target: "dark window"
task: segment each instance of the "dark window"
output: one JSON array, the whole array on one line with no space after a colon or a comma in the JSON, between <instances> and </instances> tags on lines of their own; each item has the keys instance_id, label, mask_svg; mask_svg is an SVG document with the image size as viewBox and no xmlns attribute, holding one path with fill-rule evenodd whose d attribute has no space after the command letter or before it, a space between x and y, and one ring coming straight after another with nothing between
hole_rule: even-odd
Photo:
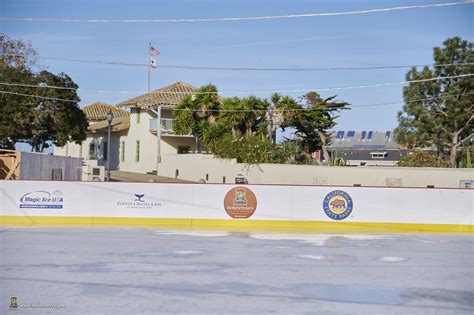
<instances>
[{"instance_id":1,"label":"dark window","mask_svg":"<svg viewBox=\"0 0 474 315\"><path fill-rule=\"evenodd\" d=\"M178 146L178 154L188 154L190 150L190 147L188 146Z\"/></svg>"},{"instance_id":2,"label":"dark window","mask_svg":"<svg viewBox=\"0 0 474 315\"><path fill-rule=\"evenodd\" d=\"M390 130L389 132L388 130L385 134L385 138L388 138L386 139L390 138L391 134Z\"/></svg>"},{"instance_id":3,"label":"dark window","mask_svg":"<svg viewBox=\"0 0 474 315\"><path fill-rule=\"evenodd\" d=\"M95 145L94 143L90 143L89 148L89 159L94 160L96 159Z\"/></svg>"},{"instance_id":4,"label":"dark window","mask_svg":"<svg viewBox=\"0 0 474 315\"><path fill-rule=\"evenodd\" d=\"M104 160L108 160L108 145L107 141L104 141L103 144L103 158Z\"/></svg>"},{"instance_id":5,"label":"dark window","mask_svg":"<svg viewBox=\"0 0 474 315\"><path fill-rule=\"evenodd\" d=\"M369 131L368 134L367 139L372 139L373 135L373 131Z\"/></svg>"},{"instance_id":6,"label":"dark window","mask_svg":"<svg viewBox=\"0 0 474 315\"><path fill-rule=\"evenodd\" d=\"M95 176L99 176L100 174L100 168L93 168L92 171L92 175Z\"/></svg>"},{"instance_id":7,"label":"dark window","mask_svg":"<svg viewBox=\"0 0 474 315\"><path fill-rule=\"evenodd\" d=\"M140 161L140 141L138 140L136 140L136 148L135 157L135 161L138 162Z\"/></svg>"},{"instance_id":8,"label":"dark window","mask_svg":"<svg viewBox=\"0 0 474 315\"><path fill-rule=\"evenodd\" d=\"M356 136L355 135L355 131L348 131L347 136L348 138Z\"/></svg>"},{"instance_id":9,"label":"dark window","mask_svg":"<svg viewBox=\"0 0 474 315\"><path fill-rule=\"evenodd\" d=\"M366 137L366 131L362 131L360 138L362 140L364 140Z\"/></svg>"},{"instance_id":10,"label":"dark window","mask_svg":"<svg viewBox=\"0 0 474 315\"><path fill-rule=\"evenodd\" d=\"M344 131L338 131L336 135L336 138L339 139L343 139L344 137Z\"/></svg>"},{"instance_id":11,"label":"dark window","mask_svg":"<svg viewBox=\"0 0 474 315\"><path fill-rule=\"evenodd\" d=\"M121 162L125 162L125 141L122 141L121 144Z\"/></svg>"}]
</instances>

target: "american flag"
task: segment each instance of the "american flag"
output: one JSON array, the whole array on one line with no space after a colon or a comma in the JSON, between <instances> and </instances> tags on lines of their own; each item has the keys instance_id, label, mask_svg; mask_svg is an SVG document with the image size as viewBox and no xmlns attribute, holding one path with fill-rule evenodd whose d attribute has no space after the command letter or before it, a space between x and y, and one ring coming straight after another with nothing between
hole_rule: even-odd
<instances>
[{"instance_id":1,"label":"american flag","mask_svg":"<svg viewBox=\"0 0 474 315\"><path fill-rule=\"evenodd\" d=\"M156 49L154 47L150 46L150 55L152 56L156 56L160 55L160 52Z\"/></svg>"}]
</instances>

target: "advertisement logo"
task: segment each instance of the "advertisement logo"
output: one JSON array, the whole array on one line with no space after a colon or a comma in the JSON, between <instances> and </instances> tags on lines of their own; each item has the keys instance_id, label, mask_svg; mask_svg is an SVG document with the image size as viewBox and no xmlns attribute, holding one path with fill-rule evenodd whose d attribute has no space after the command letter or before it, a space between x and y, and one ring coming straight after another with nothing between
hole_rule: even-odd
<instances>
[{"instance_id":1,"label":"advertisement logo","mask_svg":"<svg viewBox=\"0 0 474 315\"><path fill-rule=\"evenodd\" d=\"M339 190L329 192L324 199L323 203L323 207L324 211L328 217L334 220L342 220L346 218L351 214L353 207L353 202L351 197L346 192Z\"/></svg>"},{"instance_id":2,"label":"advertisement logo","mask_svg":"<svg viewBox=\"0 0 474 315\"><path fill-rule=\"evenodd\" d=\"M136 194L135 193L135 197L138 198L134 200L140 202L144 202L144 200L142 198L146 195L144 194L140 194L142 195Z\"/></svg>"},{"instance_id":3,"label":"advertisement logo","mask_svg":"<svg viewBox=\"0 0 474 315\"><path fill-rule=\"evenodd\" d=\"M30 192L24 195L20 199L20 208L32 208L55 209L63 209L63 195L61 191L57 190L51 193L47 191L36 191Z\"/></svg>"},{"instance_id":4,"label":"advertisement logo","mask_svg":"<svg viewBox=\"0 0 474 315\"><path fill-rule=\"evenodd\" d=\"M151 201L153 202L147 202L145 199L145 194L133 194L133 199L132 197L130 201L119 201L117 202L117 206L118 206L131 209L150 209L157 208L162 206L163 205L159 202Z\"/></svg>"},{"instance_id":5,"label":"advertisement logo","mask_svg":"<svg viewBox=\"0 0 474 315\"><path fill-rule=\"evenodd\" d=\"M255 211L257 206L257 202L255 194L249 189L245 187L235 187L228 191L224 199L224 207L226 211L229 216L235 219L246 219L252 216Z\"/></svg>"},{"instance_id":6,"label":"advertisement logo","mask_svg":"<svg viewBox=\"0 0 474 315\"><path fill-rule=\"evenodd\" d=\"M10 298L10 302L9 309L18 309L19 307L17 297L13 296L11 297Z\"/></svg>"}]
</instances>

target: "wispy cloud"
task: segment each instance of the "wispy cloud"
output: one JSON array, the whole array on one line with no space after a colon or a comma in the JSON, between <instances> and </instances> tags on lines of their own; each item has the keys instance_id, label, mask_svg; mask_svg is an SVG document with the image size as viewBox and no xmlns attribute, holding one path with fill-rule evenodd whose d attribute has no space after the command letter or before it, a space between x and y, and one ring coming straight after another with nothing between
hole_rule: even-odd
<instances>
[{"instance_id":1,"label":"wispy cloud","mask_svg":"<svg viewBox=\"0 0 474 315\"><path fill-rule=\"evenodd\" d=\"M85 41L94 40L95 37L87 35L81 35L62 33L58 34L42 32L38 32L34 33L24 33L14 34L8 35L15 38L20 38L34 42L41 41L47 42L58 41Z\"/></svg>"},{"instance_id":2,"label":"wispy cloud","mask_svg":"<svg viewBox=\"0 0 474 315\"><path fill-rule=\"evenodd\" d=\"M259 46L275 44L279 44L299 42L319 40L329 40L347 38L354 37L354 35L341 35L337 36L321 36L311 37L292 39L287 39L271 41L264 41L252 42L232 44L228 45L217 46L215 47L222 48L246 47L249 46Z\"/></svg>"}]
</instances>

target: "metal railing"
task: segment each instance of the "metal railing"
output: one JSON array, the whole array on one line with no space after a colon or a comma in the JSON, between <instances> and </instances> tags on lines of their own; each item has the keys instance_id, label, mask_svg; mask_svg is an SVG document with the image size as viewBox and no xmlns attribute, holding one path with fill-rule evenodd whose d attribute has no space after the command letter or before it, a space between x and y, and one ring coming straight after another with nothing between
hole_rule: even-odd
<instances>
[{"instance_id":1,"label":"metal railing","mask_svg":"<svg viewBox=\"0 0 474 315\"><path fill-rule=\"evenodd\" d=\"M173 132L172 128L174 119L167 118L163 118L160 120L161 132L164 133L173 133ZM157 132L157 119L150 119L150 121L149 130L153 132Z\"/></svg>"}]
</instances>

